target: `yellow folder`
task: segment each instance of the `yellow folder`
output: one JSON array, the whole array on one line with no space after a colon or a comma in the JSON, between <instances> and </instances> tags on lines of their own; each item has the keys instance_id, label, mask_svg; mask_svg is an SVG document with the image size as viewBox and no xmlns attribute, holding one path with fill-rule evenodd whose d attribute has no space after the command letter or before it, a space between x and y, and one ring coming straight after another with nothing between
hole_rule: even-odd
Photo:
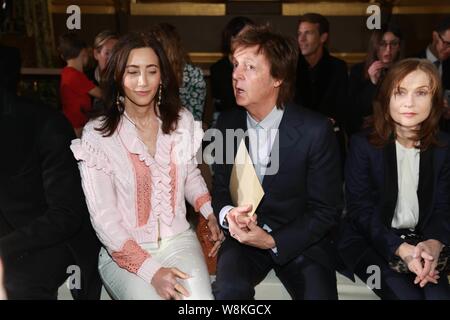
<instances>
[{"instance_id":1,"label":"yellow folder","mask_svg":"<svg viewBox=\"0 0 450 320\"><path fill-rule=\"evenodd\" d=\"M235 206L252 205L252 210L249 214L249 216L253 215L260 202L264 195L264 191L257 176L250 156L245 144L245 139L242 139L237 152L230 180L230 192L234 207Z\"/></svg>"}]
</instances>

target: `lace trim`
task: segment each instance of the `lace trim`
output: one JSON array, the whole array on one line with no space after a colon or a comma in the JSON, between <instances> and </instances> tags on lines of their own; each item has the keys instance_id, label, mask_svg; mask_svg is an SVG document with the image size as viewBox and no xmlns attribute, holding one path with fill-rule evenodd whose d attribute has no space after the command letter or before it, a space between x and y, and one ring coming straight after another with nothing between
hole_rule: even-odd
<instances>
[{"instance_id":1,"label":"lace trim","mask_svg":"<svg viewBox=\"0 0 450 320\"><path fill-rule=\"evenodd\" d=\"M195 204L195 211L198 212L199 212L201 207L206 203L211 201L211 197L209 193L206 193L196 199Z\"/></svg>"},{"instance_id":2,"label":"lace trim","mask_svg":"<svg viewBox=\"0 0 450 320\"><path fill-rule=\"evenodd\" d=\"M131 240L126 241L121 251L117 251L112 253L112 258L120 267L125 269L133 273L137 273L137 272L148 257L150 257L150 254L141 248L135 241L130 239Z\"/></svg>"},{"instance_id":3,"label":"lace trim","mask_svg":"<svg viewBox=\"0 0 450 320\"><path fill-rule=\"evenodd\" d=\"M177 168L176 164L172 161L171 160L170 167L170 172L171 182L170 181L171 188L171 203L173 215L175 215L176 209L176 200L177 190Z\"/></svg>"},{"instance_id":4,"label":"lace trim","mask_svg":"<svg viewBox=\"0 0 450 320\"><path fill-rule=\"evenodd\" d=\"M130 153L128 153L130 159L132 163L135 175L136 185L136 202L138 227L146 225L149 219L151 211L151 176L150 171L146 164L140 160L138 155Z\"/></svg>"}]
</instances>

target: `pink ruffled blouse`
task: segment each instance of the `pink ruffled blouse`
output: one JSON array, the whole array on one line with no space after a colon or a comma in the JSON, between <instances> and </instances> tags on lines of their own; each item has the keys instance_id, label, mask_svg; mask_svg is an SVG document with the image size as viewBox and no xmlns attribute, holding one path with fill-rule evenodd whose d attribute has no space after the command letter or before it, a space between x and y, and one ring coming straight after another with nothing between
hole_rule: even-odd
<instances>
[{"instance_id":1,"label":"pink ruffled blouse","mask_svg":"<svg viewBox=\"0 0 450 320\"><path fill-rule=\"evenodd\" d=\"M203 133L200 122L195 122L191 113L183 109L180 114L177 129L170 134L163 134L161 127L161 120L156 145L156 152L154 158L150 155L146 146L139 138L135 124L125 113L122 117L116 131L111 137L103 137L101 133L94 129L101 126L101 119L91 121L84 127L82 138L73 140L71 148L79 164L84 191L93 226L100 240L118 265L136 274L150 283L153 276L161 266L139 245L143 243L158 243L158 239L163 239L186 231L190 226L186 219L185 199L206 218L212 212L211 199L204 181L197 166L195 155L201 144Z\"/></svg>"}]
</instances>

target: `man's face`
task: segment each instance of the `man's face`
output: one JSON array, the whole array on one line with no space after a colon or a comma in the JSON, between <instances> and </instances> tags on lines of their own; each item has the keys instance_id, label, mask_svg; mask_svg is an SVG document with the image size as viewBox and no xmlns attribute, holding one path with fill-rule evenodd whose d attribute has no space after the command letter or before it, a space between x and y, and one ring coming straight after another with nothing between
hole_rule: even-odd
<instances>
[{"instance_id":1,"label":"man's face","mask_svg":"<svg viewBox=\"0 0 450 320\"><path fill-rule=\"evenodd\" d=\"M237 104L245 108L250 111L270 104L275 105L277 98L281 81L273 78L270 72L270 64L263 52L258 53L259 46L245 47L240 46L235 50L232 57L233 69L232 79L234 92Z\"/></svg>"},{"instance_id":2,"label":"man's face","mask_svg":"<svg viewBox=\"0 0 450 320\"><path fill-rule=\"evenodd\" d=\"M319 24L315 23L305 22L301 22L298 27L297 36L298 45L302 55L306 57L310 55L314 54L322 47L326 41L328 37L327 33L320 35L319 30Z\"/></svg>"},{"instance_id":3,"label":"man's face","mask_svg":"<svg viewBox=\"0 0 450 320\"><path fill-rule=\"evenodd\" d=\"M433 42L435 46L438 57L437 57L440 61L444 61L450 57L450 29L447 29L445 32L440 34L435 31L433 33Z\"/></svg>"}]
</instances>

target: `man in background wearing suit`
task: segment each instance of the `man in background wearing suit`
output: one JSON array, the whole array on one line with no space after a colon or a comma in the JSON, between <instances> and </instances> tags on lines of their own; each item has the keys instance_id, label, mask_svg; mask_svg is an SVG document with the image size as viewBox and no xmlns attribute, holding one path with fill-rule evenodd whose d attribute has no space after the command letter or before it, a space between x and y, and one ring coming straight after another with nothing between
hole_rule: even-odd
<instances>
[{"instance_id":1,"label":"man in background wearing suit","mask_svg":"<svg viewBox=\"0 0 450 320\"><path fill-rule=\"evenodd\" d=\"M312 111L290 103L293 96L296 64L298 55L297 45L261 26L247 27L233 41L232 57L234 69L232 78L237 104L244 107L223 112L216 125L223 135L228 131L245 130L250 136L245 141L255 167L256 174L263 187L265 194L252 217L248 217L251 206L233 206L229 189L232 163L220 164L218 158L214 166L213 207L223 228L229 231L219 252L216 281L212 288L216 299L253 299L256 285L264 279L270 270L273 269L293 299L337 299L334 250L331 234L339 219L342 202L341 191L342 185L338 145L330 123L327 118ZM236 155L237 145L223 145L223 155L231 154Z\"/></svg>"},{"instance_id":2,"label":"man in background wearing suit","mask_svg":"<svg viewBox=\"0 0 450 320\"><path fill-rule=\"evenodd\" d=\"M330 29L328 20L322 15L315 13L307 13L299 17L297 28L297 41L299 49L299 57L297 67L295 94L295 101L297 104L320 113L328 118L333 124L336 136L338 140L342 159L344 159L345 151L344 118L345 120L349 102L348 95L348 72L346 62L331 55L326 47L329 40Z\"/></svg>"},{"instance_id":3,"label":"man in background wearing suit","mask_svg":"<svg viewBox=\"0 0 450 320\"><path fill-rule=\"evenodd\" d=\"M417 57L426 59L432 62L437 68L441 76L445 97L444 101L446 109L445 108L443 123L442 121L441 129L447 132L450 132L450 108L448 99L450 99L450 16L447 16L437 24L432 33L432 42L428 45L426 49L418 54Z\"/></svg>"}]
</instances>

